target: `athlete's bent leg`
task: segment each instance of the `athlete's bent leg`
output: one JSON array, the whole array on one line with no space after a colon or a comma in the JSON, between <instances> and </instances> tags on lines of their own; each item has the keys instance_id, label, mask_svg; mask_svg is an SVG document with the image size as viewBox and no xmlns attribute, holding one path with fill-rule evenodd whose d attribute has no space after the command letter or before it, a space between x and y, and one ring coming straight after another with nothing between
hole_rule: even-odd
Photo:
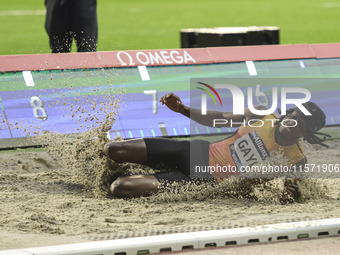
<instances>
[{"instance_id":1,"label":"athlete's bent leg","mask_svg":"<svg viewBox=\"0 0 340 255\"><path fill-rule=\"evenodd\" d=\"M147 154L146 145L144 139L130 139L132 140L120 141L116 141L107 143L104 147L104 152L107 157L117 162L128 162L132 163L145 164L147 160Z\"/></svg>"},{"instance_id":2,"label":"athlete's bent leg","mask_svg":"<svg viewBox=\"0 0 340 255\"><path fill-rule=\"evenodd\" d=\"M150 175L147 176L143 175L135 175L133 176L127 176L119 178L110 185L110 190L113 195L118 198L132 198L144 196L149 196L156 193L160 190L160 183L154 176Z\"/></svg>"}]
</instances>

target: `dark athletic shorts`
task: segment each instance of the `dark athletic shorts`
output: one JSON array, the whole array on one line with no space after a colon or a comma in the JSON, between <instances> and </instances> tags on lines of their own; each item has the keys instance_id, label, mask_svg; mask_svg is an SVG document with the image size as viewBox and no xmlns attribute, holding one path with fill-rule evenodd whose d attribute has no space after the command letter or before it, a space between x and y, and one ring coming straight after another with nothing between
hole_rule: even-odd
<instances>
[{"instance_id":1,"label":"dark athletic shorts","mask_svg":"<svg viewBox=\"0 0 340 255\"><path fill-rule=\"evenodd\" d=\"M204 140L183 140L164 138L144 138L147 150L147 160L146 165L150 167L162 171L153 175L160 181L177 182L184 181L197 180L189 173L194 173L194 169L195 165L202 166L209 166L209 142ZM199 178L211 178L210 173L204 176L200 175Z\"/></svg>"}]
</instances>

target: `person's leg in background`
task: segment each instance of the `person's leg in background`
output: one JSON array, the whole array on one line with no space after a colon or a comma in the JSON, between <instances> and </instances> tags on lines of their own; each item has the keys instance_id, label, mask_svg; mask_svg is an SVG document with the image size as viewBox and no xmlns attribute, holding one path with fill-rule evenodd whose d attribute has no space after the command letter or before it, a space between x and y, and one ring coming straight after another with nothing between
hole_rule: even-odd
<instances>
[{"instance_id":1,"label":"person's leg in background","mask_svg":"<svg viewBox=\"0 0 340 255\"><path fill-rule=\"evenodd\" d=\"M75 39L78 51L79 52L95 52L97 48L98 36L97 6L97 0L73 0L72 11L72 27L73 35Z\"/></svg>"},{"instance_id":2,"label":"person's leg in background","mask_svg":"<svg viewBox=\"0 0 340 255\"><path fill-rule=\"evenodd\" d=\"M46 12L45 28L49 37L49 42L52 53L66 53L70 52L72 44L72 33L70 24L71 20L70 19L70 12L69 5L68 1L62 0L45 0Z\"/></svg>"}]
</instances>

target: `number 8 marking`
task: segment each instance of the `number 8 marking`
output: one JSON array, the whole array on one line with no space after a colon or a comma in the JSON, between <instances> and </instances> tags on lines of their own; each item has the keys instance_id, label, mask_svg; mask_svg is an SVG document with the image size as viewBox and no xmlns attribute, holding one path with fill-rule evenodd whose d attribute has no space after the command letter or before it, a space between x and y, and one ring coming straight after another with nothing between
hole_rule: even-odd
<instances>
[{"instance_id":1,"label":"number 8 marking","mask_svg":"<svg viewBox=\"0 0 340 255\"><path fill-rule=\"evenodd\" d=\"M46 121L48 117L47 114L46 109L42 108L44 107L44 103L43 102L39 97L35 96L34 96L30 98L30 103L33 108L33 113L34 117L35 117L40 120L45 121Z\"/></svg>"}]
</instances>

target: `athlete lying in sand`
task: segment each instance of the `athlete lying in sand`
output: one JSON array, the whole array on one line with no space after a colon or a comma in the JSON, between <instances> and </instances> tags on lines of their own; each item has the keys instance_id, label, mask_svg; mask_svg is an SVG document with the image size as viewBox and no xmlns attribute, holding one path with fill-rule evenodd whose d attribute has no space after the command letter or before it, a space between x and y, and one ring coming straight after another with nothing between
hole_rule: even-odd
<instances>
[{"instance_id":1,"label":"athlete lying in sand","mask_svg":"<svg viewBox=\"0 0 340 255\"><path fill-rule=\"evenodd\" d=\"M192 174L193 166L229 166L233 167L254 164L258 161L278 152L284 155L286 166L303 167L307 162L302 145L299 141L302 137L310 143L326 146L321 139L315 135L325 124L325 114L318 106L310 102L302 105L313 115L309 116L303 114L300 109L296 107L287 111L287 115L282 117L277 122L278 116L274 114L263 116L255 115L246 108L244 115L234 115L230 112L207 111L207 115L201 115L201 110L188 107L184 105L178 96L170 93L161 98L160 102L165 105L171 110L179 113L203 125L212 126L214 119L223 119L239 123L239 129L231 136L219 142L210 143L204 140L182 140L162 138L145 138L111 142L105 145L104 152L109 158L117 162L139 163L157 169L168 169L166 171L150 175L126 176L119 178L112 183L110 190L115 197L122 198L130 198L151 195L161 190L161 182L190 181L190 168ZM282 197L282 202L291 201L299 197L299 192L296 180L292 182L286 182ZM239 171L224 173L214 173L213 176L216 181L235 175L240 175ZM241 124L245 120L245 124L250 120L257 119L262 120L263 125L259 129L258 124L254 123L250 126ZM258 111L265 106L257 106ZM281 125L283 120L286 125Z\"/></svg>"}]
</instances>

